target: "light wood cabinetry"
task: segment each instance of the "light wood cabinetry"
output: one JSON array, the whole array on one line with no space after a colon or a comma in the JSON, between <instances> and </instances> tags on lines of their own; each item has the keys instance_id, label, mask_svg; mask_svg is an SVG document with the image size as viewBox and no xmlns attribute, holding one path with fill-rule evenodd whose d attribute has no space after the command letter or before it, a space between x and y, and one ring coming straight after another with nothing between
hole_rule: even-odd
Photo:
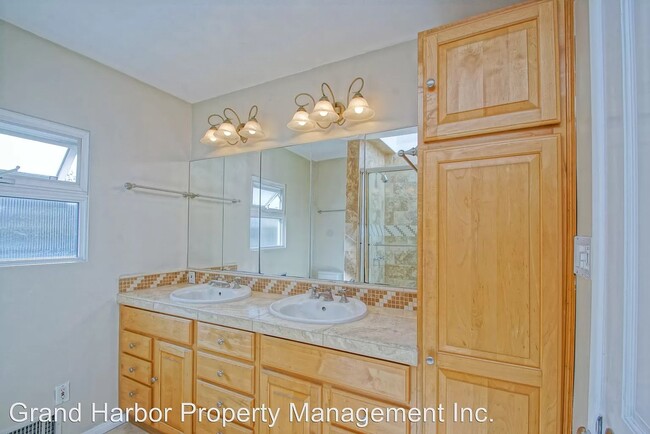
<instances>
[{"instance_id":1,"label":"light wood cabinetry","mask_svg":"<svg viewBox=\"0 0 650 434\"><path fill-rule=\"evenodd\" d=\"M181 403L193 401L193 351L191 347L193 340L193 321L185 319L129 307L120 306L120 375L119 388L120 406L125 409L134 408L135 404L146 409L155 408L171 408L166 420L152 424L156 430L167 433L192 433L192 422L191 417L182 422L180 414Z\"/></svg>"},{"instance_id":2,"label":"light wood cabinetry","mask_svg":"<svg viewBox=\"0 0 650 434\"><path fill-rule=\"evenodd\" d=\"M416 432L408 423L384 423L362 426L335 419L330 423L314 421L309 417L291 419L291 415L311 416L313 410L330 407L340 412L346 409L406 409L415 404L413 384L415 369L404 365L234 329L122 306L120 332L120 405L125 409L137 404L145 408L171 408L168 419L144 428L158 432L173 433L232 434L338 434L349 433L408 434ZM197 408L210 411L214 419L217 411L259 408L263 406L280 412L276 425L250 420L238 420L223 426L222 421L209 421L206 415L180 420L178 409L182 403L194 403ZM303 404L309 407L303 414Z\"/></svg>"},{"instance_id":3,"label":"light wood cabinetry","mask_svg":"<svg viewBox=\"0 0 650 434\"><path fill-rule=\"evenodd\" d=\"M162 421L153 425L160 431L168 433L187 433L192 431L192 421L191 417L183 418L181 412L184 403L192 402L193 396L192 388L193 378L193 353L192 349L157 340L154 345L154 354L153 401L154 408L168 408L173 410Z\"/></svg>"},{"instance_id":4,"label":"light wood cabinetry","mask_svg":"<svg viewBox=\"0 0 650 434\"><path fill-rule=\"evenodd\" d=\"M491 423L467 423L447 418L445 423L423 425L424 434L495 432L506 434L551 434L565 432L570 425L572 354L572 284L570 265L575 228L574 195L571 185L575 169L572 131L573 95L571 59L572 37L565 30L572 17L571 2L549 0L522 4L421 33L420 37L421 139L419 154L419 337L422 354L420 369L421 406L428 407L443 406L448 412L455 408L487 409ZM432 88L426 87L429 77L437 81Z\"/></svg>"},{"instance_id":5,"label":"light wood cabinetry","mask_svg":"<svg viewBox=\"0 0 650 434\"><path fill-rule=\"evenodd\" d=\"M450 25L420 34L420 84L422 91L422 127L425 142L555 123L560 122L559 93L559 49L554 1L544 1L520 6L492 13L455 25Z\"/></svg>"},{"instance_id":6,"label":"light wood cabinetry","mask_svg":"<svg viewBox=\"0 0 650 434\"><path fill-rule=\"evenodd\" d=\"M321 386L314 383L263 369L261 374L260 385L260 402L270 408L280 410L279 422L273 427L266 425L260 425L259 434L318 434L322 432L322 426L317 423L312 423L308 417L302 420L291 420L290 415L292 411L301 412L304 406L311 408L321 408ZM297 410L292 410L293 406Z\"/></svg>"}]
</instances>

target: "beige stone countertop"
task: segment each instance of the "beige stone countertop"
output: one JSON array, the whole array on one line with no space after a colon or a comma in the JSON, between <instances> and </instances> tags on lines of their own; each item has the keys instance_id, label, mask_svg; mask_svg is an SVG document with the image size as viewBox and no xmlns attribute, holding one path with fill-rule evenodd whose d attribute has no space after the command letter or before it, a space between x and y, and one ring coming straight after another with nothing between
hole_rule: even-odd
<instances>
[{"instance_id":1,"label":"beige stone countertop","mask_svg":"<svg viewBox=\"0 0 650 434\"><path fill-rule=\"evenodd\" d=\"M169 295L174 290L188 285L183 284L119 293L116 300L120 304L219 325L245 330L348 352L409 365L416 366L418 358L416 337L417 331L415 312L388 308L368 307L368 314L362 319L353 323L331 325L305 324L278 318L272 315L269 310L269 304L285 296L252 291L251 297L240 301L221 304L186 304L171 301Z\"/></svg>"}]
</instances>

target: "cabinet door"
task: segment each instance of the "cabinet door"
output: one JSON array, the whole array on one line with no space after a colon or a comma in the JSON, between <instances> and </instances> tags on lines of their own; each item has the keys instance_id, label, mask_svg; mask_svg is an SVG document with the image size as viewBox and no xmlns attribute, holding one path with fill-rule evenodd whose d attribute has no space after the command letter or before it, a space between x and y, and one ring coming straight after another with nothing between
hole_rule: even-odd
<instances>
[{"instance_id":1,"label":"cabinet door","mask_svg":"<svg viewBox=\"0 0 650 434\"><path fill-rule=\"evenodd\" d=\"M457 24L421 33L419 37L420 51L420 86L423 92L422 121L424 142L456 137L474 135L559 122L559 72L557 27L553 0L511 8Z\"/></svg>"},{"instance_id":2,"label":"cabinet door","mask_svg":"<svg viewBox=\"0 0 650 434\"><path fill-rule=\"evenodd\" d=\"M458 433L550 434L561 433L562 307L562 238L560 163L560 137L553 135L472 146L422 151L422 216L421 247L423 255L421 272L423 357L432 356L436 363L423 365L424 407L436 407L440 402L447 411L447 423L437 425L437 434ZM455 405L472 409L487 408L491 423L461 423L450 420ZM424 433L434 433L433 424L426 424Z\"/></svg>"},{"instance_id":3,"label":"cabinet door","mask_svg":"<svg viewBox=\"0 0 650 434\"><path fill-rule=\"evenodd\" d=\"M154 428L167 433L192 433L192 418L188 417L181 421L181 408L183 403L191 403L193 398L192 390L193 356L191 349L156 340L154 344L154 375L152 379L153 385L153 403L155 408L164 409L168 408L172 409L167 418L158 423L154 424Z\"/></svg>"},{"instance_id":4,"label":"cabinet door","mask_svg":"<svg viewBox=\"0 0 650 434\"><path fill-rule=\"evenodd\" d=\"M263 370L260 377L260 403L273 410L280 409L279 420L273 428L259 423L259 434L318 434L322 431L319 423L312 423L308 420L290 420L290 415L302 412L303 406L307 405L310 410L321 406L321 387L315 384L280 374L271 371Z\"/></svg>"}]
</instances>

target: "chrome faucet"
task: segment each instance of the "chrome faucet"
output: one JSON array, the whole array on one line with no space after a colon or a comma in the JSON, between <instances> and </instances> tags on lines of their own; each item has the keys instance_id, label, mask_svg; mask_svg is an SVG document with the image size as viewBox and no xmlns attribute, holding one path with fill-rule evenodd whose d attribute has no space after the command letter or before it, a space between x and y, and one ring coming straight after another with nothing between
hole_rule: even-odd
<instances>
[{"instance_id":1,"label":"chrome faucet","mask_svg":"<svg viewBox=\"0 0 650 434\"><path fill-rule=\"evenodd\" d=\"M232 281L231 284L231 288L234 289L238 289L241 287L240 284L240 279L239 277L235 277Z\"/></svg>"},{"instance_id":2,"label":"chrome faucet","mask_svg":"<svg viewBox=\"0 0 650 434\"><path fill-rule=\"evenodd\" d=\"M309 288L309 295L310 293L309 299L318 299L319 297L319 292L317 287L315 286Z\"/></svg>"},{"instance_id":3,"label":"chrome faucet","mask_svg":"<svg viewBox=\"0 0 650 434\"><path fill-rule=\"evenodd\" d=\"M329 302L334 301L332 290L333 289L327 289L323 291L317 293L317 298L323 297L323 301Z\"/></svg>"},{"instance_id":4,"label":"chrome faucet","mask_svg":"<svg viewBox=\"0 0 650 434\"><path fill-rule=\"evenodd\" d=\"M340 296L339 302L342 303L349 303L348 296L348 290L344 289L340 289L337 293L338 296Z\"/></svg>"}]
</instances>

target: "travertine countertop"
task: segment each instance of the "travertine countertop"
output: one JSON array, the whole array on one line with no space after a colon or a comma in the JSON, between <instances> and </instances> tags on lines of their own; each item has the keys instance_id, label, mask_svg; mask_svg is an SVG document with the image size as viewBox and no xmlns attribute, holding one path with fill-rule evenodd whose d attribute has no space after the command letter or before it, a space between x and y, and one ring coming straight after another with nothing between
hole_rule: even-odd
<instances>
[{"instance_id":1,"label":"travertine countertop","mask_svg":"<svg viewBox=\"0 0 650 434\"><path fill-rule=\"evenodd\" d=\"M304 324L277 318L269 312L269 305L284 296L254 292L245 300L221 304L206 304L190 305L171 301L169 295L174 290L188 285L183 284L129 292L119 293L116 300L121 304L196 320L260 333L381 359L416 366L418 358L416 338L416 313L412 311L404 311L395 309L368 307L368 315L361 320L352 323L331 325Z\"/></svg>"}]
</instances>

